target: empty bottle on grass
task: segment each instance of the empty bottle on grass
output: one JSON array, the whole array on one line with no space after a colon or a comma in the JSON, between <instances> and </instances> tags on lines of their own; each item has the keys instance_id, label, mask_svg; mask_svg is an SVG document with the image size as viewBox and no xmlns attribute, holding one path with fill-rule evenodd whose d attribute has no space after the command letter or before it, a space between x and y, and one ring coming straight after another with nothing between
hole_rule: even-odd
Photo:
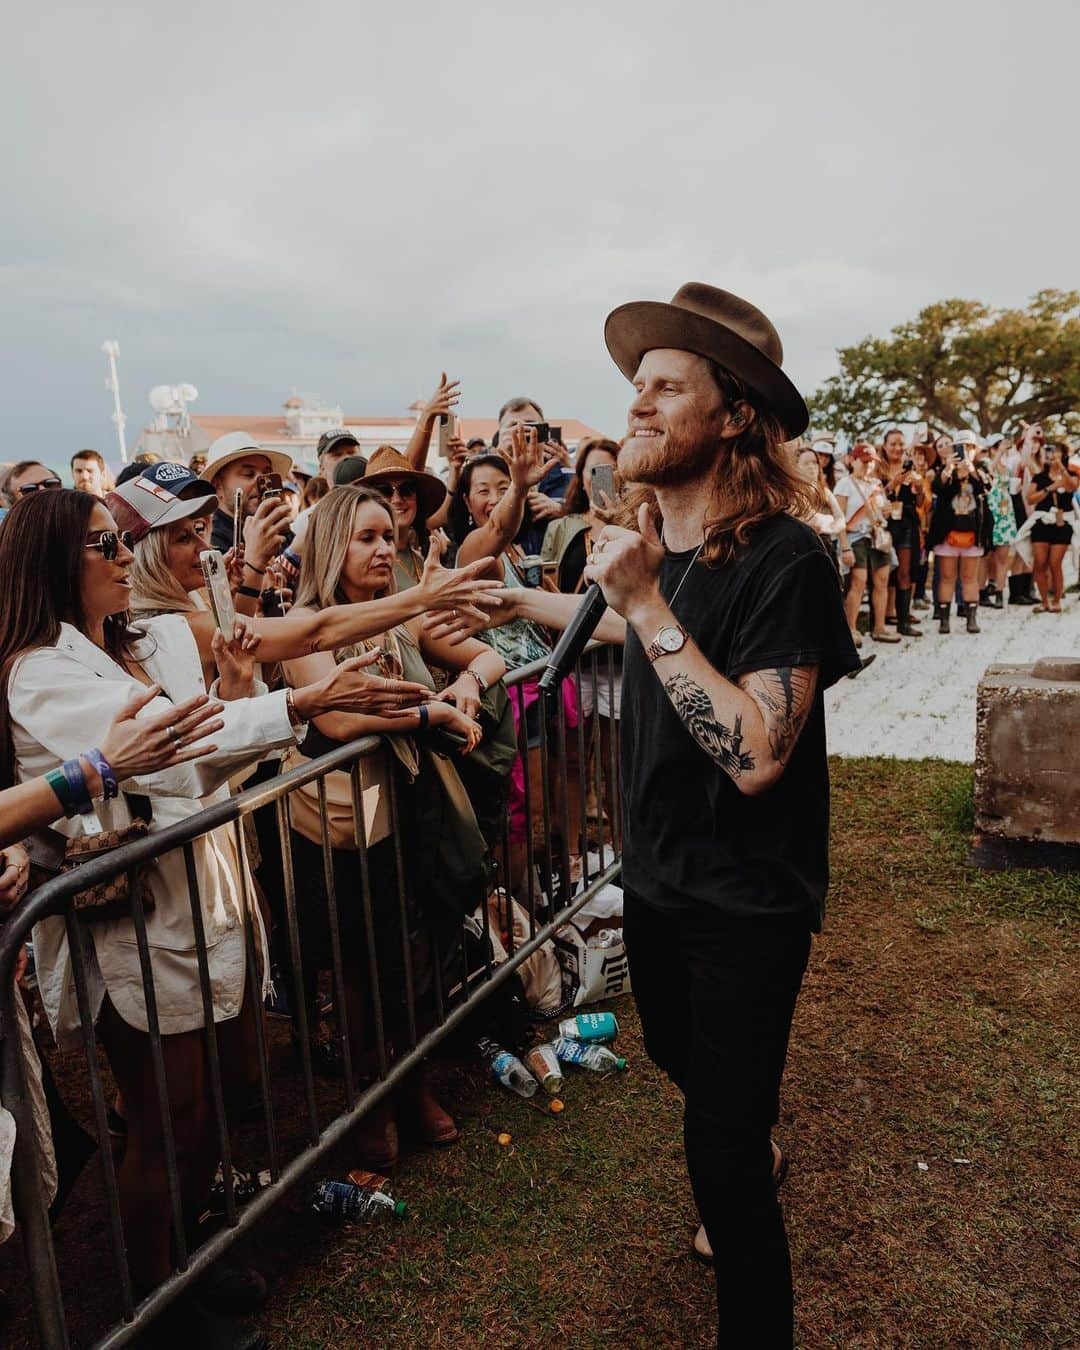
<instances>
[{"instance_id":1,"label":"empty bottle on grass","mask_svg":"<svg viewBox=\"0 0 1080 1350\"><path fill-rule=\"evenodd\" d=\"M563 1076L558 1059L551 1045L543 1044L531 1049L526 1056L526 1067L539 1081L544 1090L552 1096L557 1096L563 1087Z\"/></svg>"},{"instance_id":2,"label":"empty bottle on grass","mask_svg":"<svg viewBox=\"0 0 1080 1350\"><path fill-rule=\"evenodd\" d=\"M323 1181L316 1189L312 1198L312 1208L318 1213L328 1216L360 1221L372 1220L391 1215L403 1217L407 1208L406 1202L397 1200L384 1188L339 1181Z\"/></svg>"},{"instance_id":3,"label":"empty bottle on grass","mask_svg":"<svg viewBox=\"0 0 1080 1350\"><path fill-rule=\"evenodd\" d=\"M495 1079L511 1090L524 1098L531 1098L539 1088L538 1082L517 1057L500 1045L487 1037L480 1037L476 1043L476 1049Z\"/></svg>"},{"instance_id":4,"label":"empty bottle on grass","mask_svg":"<svg viewBox=\"0 0 1080 1350\"><path fill-rule=\"evenodd\" d=\"M628 1067L626 1059L617 1056L604 1045L589 1045L583 1042L561 1037L553 1045L554 1051L560 1062L599 1072L606 1072L612 1070L624 1070Z\"/></svg>"},{"instance_id":5,"label":"empty bottle on grass","mask_svg":"<svg viewBox=\"0 0 1080 1350\"><path fill-rule=\"evenodd\" d=\"M558 1023L559 1037L594 1044L612 1042L618 1037L619 1029L615 1015L609 1012L581 1014Z\"/></svg>"}]
</instances>

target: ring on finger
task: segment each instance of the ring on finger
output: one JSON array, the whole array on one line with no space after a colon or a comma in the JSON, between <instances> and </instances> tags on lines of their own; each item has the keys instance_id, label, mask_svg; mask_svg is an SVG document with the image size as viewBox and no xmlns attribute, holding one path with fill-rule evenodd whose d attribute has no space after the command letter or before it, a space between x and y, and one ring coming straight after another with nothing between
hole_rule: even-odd
<instances>
[{"instance_id":1,"label":"ring on finger","mask_svg":"<svg viewBox=\"0 0 1080 1350\"><path fill-rule=\"evenodd\" d=\"M175 724L167 727L166 732L170 739L174 744L178 744L181 739L181 733Z\"/></svg>"}]
</instances>

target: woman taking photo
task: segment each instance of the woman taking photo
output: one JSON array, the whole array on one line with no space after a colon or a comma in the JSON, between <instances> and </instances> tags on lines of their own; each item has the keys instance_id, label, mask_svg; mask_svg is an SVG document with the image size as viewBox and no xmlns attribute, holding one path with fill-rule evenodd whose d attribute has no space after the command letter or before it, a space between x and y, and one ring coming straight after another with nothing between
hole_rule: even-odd
<instances>
[{"instance_id":1,"label":"woman taking photo","mask_svg":"<svg viewBox=\"0 0 1080 1350\"><path fill-rule=\"evenodd\" d=\"M598 467L616 471L619 447L616 442L601 437L584 442L578 449L573 476L566 494L564 514L549 522L546 529L540 553L543 562L556 564L558 589L565 593L579 593L583 588L582 576L593 533L603 527L604 520L594 514L594 507L604 508L593 487L593 474ZM615 505L613 500L607 503L608 509Z\"/></svg>"},{"instance_id":2,"label":"woman taking photo","mask_svg":"<svg viewBox=\"0 0 1080 1350\"><path fill-rule=\"evenodd\" d=\"M458 554L459 564L488 559L488 575L500 578L506 589L529 588L530 579L522 565L525 556L516 539L528 518L528 493L546 472L542 448L538 443L535 428L516 423L499 453L479 456L465 465L450 517L455 537L462 540ZM528 751L527 767L516 761L512 774L509 811L512 854L510 889L522 886L530 829L535 837L542 831L543 779L538 675L520 682L510 698L518 730L523 714ZM567 735L562 743L566 754L568 800L563 803L557 753L549 757L549 795L556 833L562 834L573 868L582 851L580 839L580 780L577 736ZM496 648L510 671L551 656L552 646L543 627L521 617L481 634L481 640ZM574 681L566 680L561 686L566 731L577 730L578 708ZM554 698L549 705L549 736L553 745L558 732ZM525 820L525 775L527 771L533 821Z\"/></svg>"},{"instance_id":3,"label":"woman taking photo","mask_svg":"<svg viewBox=\"0 0 1080 1350\"><path fill-rule=\"evenodd\" d=\"M433 764L426 744L435 728L451 734L462 754L472 752L482 737L476 718L483 693L506 672L499 654L475 639L456 645L428 637L417 619L331 652L319 652L285 664L286 677L294 684L323 679L357 651L375 651L385 673L424 685L428 700L408 715L394 719L339 713L316 717L304 751L309 755L368 734L387 734L389 772L396 776L409 934L400 934L393 842L389 837L370 844L367 853L385 1035L400 1045L407 1025L402 960L403 935L408 937L418 1017L431 1012L436 964L441 970L459 938L462 913L485 901L487 890L481 878L478 895L457 897L466 904L455 913L438 902L430 870L438 855L439 840L417 834L421 800L440 793L438 774L453 767ZM397 523L384 495L364 485L336 489L320 506L306 547L295 613L315 613L337 603L369 604L392 588L398 549ZM334 850L334 876L346 969L345 986L350 1039L361 1048L362 1068L371 1074L376 1066L367 943L359 901L361 890L360 855L342 839ZM388 1167L398 1159L398 1122L429 1144L450 1143L457 1137L456 1127L433 1094L425 1068L413 1075L399 1099L400 1120L395 1122L393 1101L378 1105L354 1135L369 1166ZM322 850L312 839L294 833L297 872L312 879L305 900L310 910L301 937L308 946L326 945ZM437 698L427 661L457 673L455 681ZM484 846L474 817L457 821L466 848ZM364 772L380 770L377 762L364 760ZM320 953L329 965L329 949Z\"/></svg>"},{"instance_id":4,"label":"woman taking photo","mask_svg":"<svg viewBox=\"0 0 1080 1350\"><path fill-rule=\"evenodd\" d=\"M1027 508L1038 516L1031 528L1034 579L1043 603L1032 612L1061 613L1064 593L1063 559L1073 537L1074 504L1072 495L1080 484L1077 478L1069 472L1067 462L1068 446L1059 444L1046 446L1043 452L1043 467L1032 476L1025 497Z\"/></svg>"},{"instance_id":5,"label":"woman taking photo","mask_svg":"<svg viewBox=\"0 0 1080 1350\"><path fill-rule=\"evenodd\" d=\"M929 496L929 486L915 468L913 459L908 455L903 431L893 428L886 433L883 444L881 473L888 506L888 528L897 560L897 567L891 580L895 595L895 612L898 635L921 638L922 634L912 616L912 588L913 566L918 564L920 549L920 510Z\"/></svg>"},{"instance_id":6,"label":"woman taking photo","mask_svg":"<svg viewBox=\"0 0 1080 1350\"><path fill-rule=\"evenodd\" d=\"M18 501L0 529L0 570L9 588L0 616L0 788L26 781L75 762L86 749L86 727L108 725L137 693L156 685L162 690L143 711L155 724L171 711L165 735L182 751L212 731L215 751L120 781L98 763L105 800L93 801L95 782L65 767L70 815L55 826L70 841L149 818L150 833L186 820L207 804L228 798L228 779L276 747L295 743L308 718L320 712L384 707L384 683L361 672L369 657L342 667L317 684L226 704L219 719L208 724L196 700L205 693L202 665L190 628L179 615L129 623L131 544L102 502L88 494L58 489ZM118 1187L133 1280L140 1296L155 1287L171 1270L169 1200L145 1001L132 919L100 918L87 924L91 1011L124 1104L129 1132ZM175 849L149 863L142 877L153 904L145 913L185 1214L192 1226L206 1201L218 1157L210 1099L195 936L183 852ZM253 1085L253 1030L265 969L247 971L245 925L251 923L258 952L264 950L258 913L245 910L246 861L236 853L231 829L200 836L192 845L223 1078L230 1090L241 1094ZM44 919L34 930L38 985L60 1048L82 1045L65 919ZM179 1332L232 1337L210 1309L192 1300L168 1316Z\"/></svg>"},{"instance_id":7,"label":"woman taking photo","mask_svg":"<svg viewBox=\"0 0 1080 1350\"><path fill-rule=\"evenodd\" d=\"M886 627L886 614L891 538L885 526L885 495L874 474L876 459L872 446L860 444L851 451L851 474L837 483L834 496L844 514L848 537L854 557L845 604L845 611L855 645L861 648L862 640L856 627L868 575L871 581L871 637L875 642L898 643L901 638Z\"/></svg>"},{"instance_id":8,"label":"woman taking photo","mask_svg":"<svg viewBox=\"0 0 1080 1350\"><path fill-rule=\"evenodd\" d=\"M928 538L928 547L934 554L935 586L938 603L939 632L950 634L951 605L959 573L966 618L966 632L979 634L978 613L979 576L981 561L992 539L993 522L988 508L986 483L974 467L974 444L957 440L938 477L937 495Z\"/></svg>"}]
</instances>

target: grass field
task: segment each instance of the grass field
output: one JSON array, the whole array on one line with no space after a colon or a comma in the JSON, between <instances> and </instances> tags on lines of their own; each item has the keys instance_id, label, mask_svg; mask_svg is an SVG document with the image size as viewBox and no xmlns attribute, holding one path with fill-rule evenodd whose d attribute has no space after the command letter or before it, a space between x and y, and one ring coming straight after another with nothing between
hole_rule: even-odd
<instances>
[{"instance_id":1,"label":"grass field","mask_svg":"<svg viewBox=\"0 0 1080 1350\"><path fill-rule=\"evenodd\" d=\"M834 880L826 933L816 945L796 1019L778 1137L793 1159L784 1197L795 1267L799 1343L804 1346L1062 1346L1080 1344L1080 1294L1074 1224L1077 1211L1077 880L1040 873L985 874L964 864L971 819L971 769L941 762L847 761L834 763ZM473 1070L448 1064L440 1071L465 1133L456 1148L403 1161L394 1182L413 1210L405 1223L377 1228L328 1228L296 1205L261 1229L254 1253L275 1284L263 1322L278 1346L535 1346L562 1336L584 1347L708 1345L715 1334L710 1275L687 1255L695 1218L683 1168L678 1097L643 1058L632 1001L618 1005L631 1072L621 1077L576 1076L568 1086L566 1114L556 1122L484 1084ZM512 1131L512 1146L498 1147L494 1126Z\"/></svg>"}]
</instances>

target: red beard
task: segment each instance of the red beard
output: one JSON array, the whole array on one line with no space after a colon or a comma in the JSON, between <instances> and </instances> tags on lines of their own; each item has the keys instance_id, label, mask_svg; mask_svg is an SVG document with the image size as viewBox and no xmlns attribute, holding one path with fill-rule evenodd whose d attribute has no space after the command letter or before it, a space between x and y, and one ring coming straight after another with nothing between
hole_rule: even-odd
<instances>
[{"instance_id":1,"label":"red beard","mask_svg":"<svg viewBox=\"0 0 1080 1350\"><path fill-rule=\"evenodd\" d=\"M655 487L673 487L701 476L717 462L722 443L719 433L720 413L710 413L683 419L677 429L665 426L661 437L628 440L619 456L619 470L623 480Z\"/></svg>"}]
</instances>

